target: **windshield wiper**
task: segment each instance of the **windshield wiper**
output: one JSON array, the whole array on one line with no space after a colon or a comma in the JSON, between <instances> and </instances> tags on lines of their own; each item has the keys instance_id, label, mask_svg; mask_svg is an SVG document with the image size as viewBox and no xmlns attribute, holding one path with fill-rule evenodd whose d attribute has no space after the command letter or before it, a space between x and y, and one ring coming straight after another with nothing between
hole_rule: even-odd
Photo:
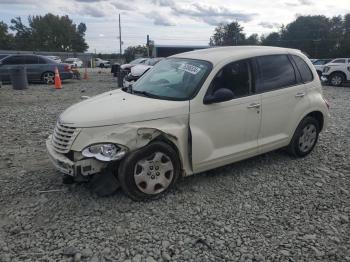
<instances>
[{"instance_id":1,"label":"windshield wiper","mask_svg":"<svg viewBox=\"0 0 350 262\"><path fill-rule=\"evenodd\" d=\"M150 93L146 91L132 90L130 91L134 94L138 94L142 95L146 97L155 98L160 98L160 96Z\"/></svg>"}]
</instances>

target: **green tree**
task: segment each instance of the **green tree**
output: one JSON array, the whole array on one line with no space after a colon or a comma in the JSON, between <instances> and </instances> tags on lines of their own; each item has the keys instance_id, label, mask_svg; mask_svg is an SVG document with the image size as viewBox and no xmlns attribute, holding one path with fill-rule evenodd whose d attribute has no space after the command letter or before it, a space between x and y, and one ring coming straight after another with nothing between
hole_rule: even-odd
<instances>
[{"instance_id":1,"label":"green tree","mask_svg":"<svg viewBox=\"0 0 350 262\"><path fill-rule=\"evenodd\" d=\"M20 17L16 17L16 18L11 19L11 23L10 30L15 31L14 44L14 49L21 50L32 50L33 47L32 42L32 36L31 29L23 24L23 23Z\"/></svg>"},{"instance_id":2,"label":"green tree","mask_svg":"<svg viewBox=\"0 0 350 262\"><path fill-rule=\"evenodd\" d=\"M83 52L87 50L88 46L85 40L86 24L80 23L77 27L68 16L57 16L49 13L43 16L29 16L28 20L29 26L24 25L20 17L17 17L11 20L11 24L10 28L15 32L14 40L16 49L21 50L48 51L79 52Z\"/></svg>"},{"instance_id":3,"label":"green tree","mask_svg":"<svg viewBox=\"0 0 350 262\"><path fill-rule=\"evenodd\" d=\"M13 35L8 32L8 25L2 21L0 21L0 49L4 49L6 50L13 49Z\"/></svg>"},{"instance_id":4,"label":"green tree","mask_svg":"<svg viewBox=\"0 0 350 262\"><path fill-rule=\"evenodd\" d=\"M244 33L243 32L243 27L237 22L231 22L233 23L226 24L220 23L215 29L214 34L210 39L210 43L208 43L212 46L219 46L236 45L245 44L246 38Z\"/></svg>"},{"instance_id":5,"label":"green tree","mask_svg":"<svg viewBox=\"0 0 350 262\"><path fill-rule=\"evenodd\" d=\"M147 48L144 44L143 46L139 45L137 46L130 46L124 50L124 56L127 62L129 62L133 60L137 57L146 57L147 55Z\"/></svg>"},{"instance_id":6,"label":"green tree","mask_svg":"<svg viewBox=\"0 0 350 262\"><path fill-rule=\"evenodd\" d=\"M265 46L281 46L281 34L276 32L272 32L274 33L271 33L266 36L262 36L261 39L261 44Z\"/></svg>"},{"instance_id":7,"label":"green tree","mask_svg":"<svg viewBox=\"0 0 350 262\"><path fill-rule=\"evenodd\" d=\"M76 26L71 19L67 16L56 16L50 13L43 16L32 16L28 19L32 34L32 39L36 39L35 50L56 51L60 51L83 52L87 50L88 46L86 43L84 38L86 30L86 25L82 23Z\"/></svg>"}]
</instances>

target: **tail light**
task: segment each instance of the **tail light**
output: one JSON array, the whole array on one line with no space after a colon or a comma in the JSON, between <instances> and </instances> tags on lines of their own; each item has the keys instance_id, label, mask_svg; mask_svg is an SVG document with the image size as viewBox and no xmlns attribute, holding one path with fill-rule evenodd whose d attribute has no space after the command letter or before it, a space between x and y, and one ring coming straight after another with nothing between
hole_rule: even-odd
<instances>
[{"instance_id":1,"label":"tail light","mask_svg":"<svg viewBox=\"0 0 350 262\"><path fill-rule=\"evenodd\" d=\"M71 70L71 66L67 64L65 64L64 67L64 71L66 72L70 72Z\"/></svg>"},{"instance_id":2,"label":"tail light","mask_svg":"<svg viewBox=\"0 0 350 262\"><path fill-rule=\"evenodd\" d=\"M323 99L328 109L330 108L330 105L328 101L324 98Z\"/></svg>"}]
</instances>

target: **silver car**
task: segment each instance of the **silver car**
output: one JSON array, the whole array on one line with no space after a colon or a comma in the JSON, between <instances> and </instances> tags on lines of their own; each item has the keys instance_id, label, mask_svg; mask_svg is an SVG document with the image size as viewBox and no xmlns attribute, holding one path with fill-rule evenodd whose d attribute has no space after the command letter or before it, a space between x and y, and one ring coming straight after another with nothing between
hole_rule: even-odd
<instances>
[{"instance_id":1,"label":"silver car","mask_svg":"<svg viewBox=\"0 0 350 262\"><path fill-rule=\"evenodd\" d=\"M8 55L0 58L0 79L3 83L7 83L11 82L10 74L10 70L20 65L25 65L27 73L28 82L43 82L47 84L53 84L54 82L55 70L56 66L60 75L61 80L70 79L74 76L70 65L62 63L58 63L46 57L37 55L22 55Z\"/></svg>"}]
</instances>

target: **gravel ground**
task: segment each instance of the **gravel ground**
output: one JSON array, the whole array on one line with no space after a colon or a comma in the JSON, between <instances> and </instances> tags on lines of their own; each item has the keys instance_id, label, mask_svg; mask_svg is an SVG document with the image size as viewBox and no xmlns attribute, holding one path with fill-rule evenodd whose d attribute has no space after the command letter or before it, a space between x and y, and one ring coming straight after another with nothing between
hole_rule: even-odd
<instances>
[{"instance_id":1,"label":"gravel ground","mask_svg":"<svg viewBox=\"0 0 350 262\"><path fill-rule=\"evenodd\" d=\"M101 74L91 73L89 80L63 82L63 90L54 90L53 86L33 85L26 91L13 91L10 86L0 87L0 132L1 136L0 169L0 261L185 261L350 261L350 148L349 129L350 87L324 87L324 94L331 104L331 121L327 130L321 134L319 143L312 154L303 159L293 159L281 150L180 180L175 189L160 200L142 203L133 202L120 192L110 197L102 198L95 195L84 185L61 185L61 176L51 165L45 153L45 139L51 133L59 113L68 106L80 100L81 95L95 95L115 87L117 83L105 69Z\"/></svg>"}]
</instances>

